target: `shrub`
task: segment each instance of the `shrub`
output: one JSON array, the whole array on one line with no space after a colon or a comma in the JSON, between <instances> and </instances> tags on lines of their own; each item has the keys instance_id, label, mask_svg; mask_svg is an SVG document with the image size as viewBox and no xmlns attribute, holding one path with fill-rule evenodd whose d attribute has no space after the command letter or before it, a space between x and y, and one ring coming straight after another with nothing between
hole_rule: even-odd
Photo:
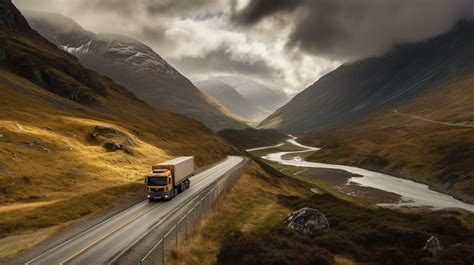
<instances>
[{"instance_id":1,"label":"shrub","mask_svg":"<svg viewBox=\"0 0 474 265\"><path fill-rule=\"evenodd\" d=\"M231 265L235 264L258 265L262 264L281 265L310 265L314 264L323 265L327 265L334 264L334 256L327 250L311 244L292 232L288 233L281 229L276 228L263 231L244 233L238 231L232 232L222 244L220 251L217 257L218 264L226 264Z\"/></svg>"}]
</instances>

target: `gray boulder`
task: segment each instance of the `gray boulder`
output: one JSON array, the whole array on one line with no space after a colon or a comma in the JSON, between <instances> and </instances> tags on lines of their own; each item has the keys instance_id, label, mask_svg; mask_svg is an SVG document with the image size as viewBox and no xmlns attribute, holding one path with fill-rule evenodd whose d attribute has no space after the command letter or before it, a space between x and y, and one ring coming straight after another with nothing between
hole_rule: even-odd
<instances>
[{"instance_id":1,"label":"gray boulder","mask_svg":"<svg viewBox=\"0 0 474 265\"><path fill-rule=\"evenodd\" d=\"M123 150L124 146L118 143L114 142L107 142L104 146L108 151L112 151L114 152L119 150Z\"/></svg>"},{"instance_id":2,"label":"gray boulder","mask_svg":"<svg viewBox=\"0 0 474 265\"><path fill-rule=\"evenodd\" d=\"M438 251L442 250L442 246L439 239L437 237L433 236L431 236L426 242L423 248L423 250L425 250L429 251L432 255L436 255Z\"/></svg>"},{"instance_id":3,"label":"gray boulder","mask_svg":"<svg viewBox=\"0 0 474 265\"><path fill-rule=\"evenodd\" d=\"M326 233L330 231L330 225L327 219L324 214L317 210L312 208L305 208L300 209L291 213L287 217L284 222L289 228L305 234L313 235L319 232Z\"/></svg>"}]
</instances>

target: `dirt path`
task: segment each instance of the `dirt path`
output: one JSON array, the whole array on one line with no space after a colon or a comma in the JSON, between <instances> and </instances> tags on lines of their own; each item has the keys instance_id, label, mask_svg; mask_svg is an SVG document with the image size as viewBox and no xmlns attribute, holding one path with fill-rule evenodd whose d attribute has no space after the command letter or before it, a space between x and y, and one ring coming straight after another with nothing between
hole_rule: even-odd
<instances>
[{"instance_id":1,"label":"dirt path","mask_svg":"<svg viewBox=\"0 0 474 265\"><path fill-rule=\"evenodd\" d=\"M396 114L402 116L411 118L425 121L429 122L434 123L451 126L469 128L474 128L474 125L469 125L457 124L446 122L438 121L425 118L413 115L400 113L399 111L395 109L394 112Z\"/></svg>"}]
</instances>

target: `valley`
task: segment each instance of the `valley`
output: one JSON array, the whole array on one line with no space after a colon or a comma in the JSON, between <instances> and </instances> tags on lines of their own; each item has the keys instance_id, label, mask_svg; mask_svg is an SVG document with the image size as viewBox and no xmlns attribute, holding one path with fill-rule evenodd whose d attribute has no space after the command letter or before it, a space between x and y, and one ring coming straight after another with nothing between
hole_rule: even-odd
<instances>
[{"instance_id":1,"label":"valley","mask_svg":"<svg viewBox=\"0 0 474 265\"><path fill-rule=\"evenodd\" d=\"M281 152L280 147L275 148L270 146L268 149L259 149L257 152L261 158L278 164L305 169L292 173L305 177L307 168L335 169L333 173L332 171L327 172L326 183L332 174L337 175L342 174L333 174L340 170L347 172L350 177L346 177L346 181L341 181L343 185L356 186L352 188L352 192L359 187L367 187L380 191L373 191L379 193L381 191L399 195L399 200L393 203L389 203L382 201L375 204L390 207L425 207L432 208L436 210L450 208L457 208L471 212L474 212L474 205L459 201L450 196L432 191L425 185L376 172L366 170L354 167L305 161L301 156L305 156L305 153L317 153L322 149L302 145L297 142L296 137L287 141L285 150L295 148L303 150ZM372 196L363 194L364 199ZM338 185L339 189L344 186Z\"/></svg>"},{"instance_id":2,"label":"valley","mask_svg":"<svg viewBox=\"0 0 474 265\"><path fill-rule=\"evenodd\" d=\"M469 0L441 1L426 6L411 2L355 1L169 1L110 1L0 0L0 264L48 264L305 265L473 265L474 259L474 49L474 7Z\"/></svg>"}]
</instances>

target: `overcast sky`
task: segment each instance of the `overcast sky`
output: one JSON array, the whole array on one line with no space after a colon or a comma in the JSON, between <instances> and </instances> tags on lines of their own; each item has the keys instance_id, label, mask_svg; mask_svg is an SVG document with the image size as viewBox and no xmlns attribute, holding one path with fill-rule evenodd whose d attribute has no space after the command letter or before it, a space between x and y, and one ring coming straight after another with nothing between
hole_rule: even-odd
<instances>
[{"instance_id":1,"label":"overcast sky","mask_svg":"<svg viewBox=\"0 0 474 265\"><path fill-rule=\"evenodd\" d=\"M344 62L382 54L398 43L420 41L448 31L460 18L474 18L474 0L244 0L20 0L12 0L21 9L26 9L59 13L72 18L88 30L97 33L116 33L130 36L146 43L180 71L194 81L202 80L217 75L238 75L253 79L283 90L290 94L300 91L326 73Z\"/></svg>"}]
</instances>

